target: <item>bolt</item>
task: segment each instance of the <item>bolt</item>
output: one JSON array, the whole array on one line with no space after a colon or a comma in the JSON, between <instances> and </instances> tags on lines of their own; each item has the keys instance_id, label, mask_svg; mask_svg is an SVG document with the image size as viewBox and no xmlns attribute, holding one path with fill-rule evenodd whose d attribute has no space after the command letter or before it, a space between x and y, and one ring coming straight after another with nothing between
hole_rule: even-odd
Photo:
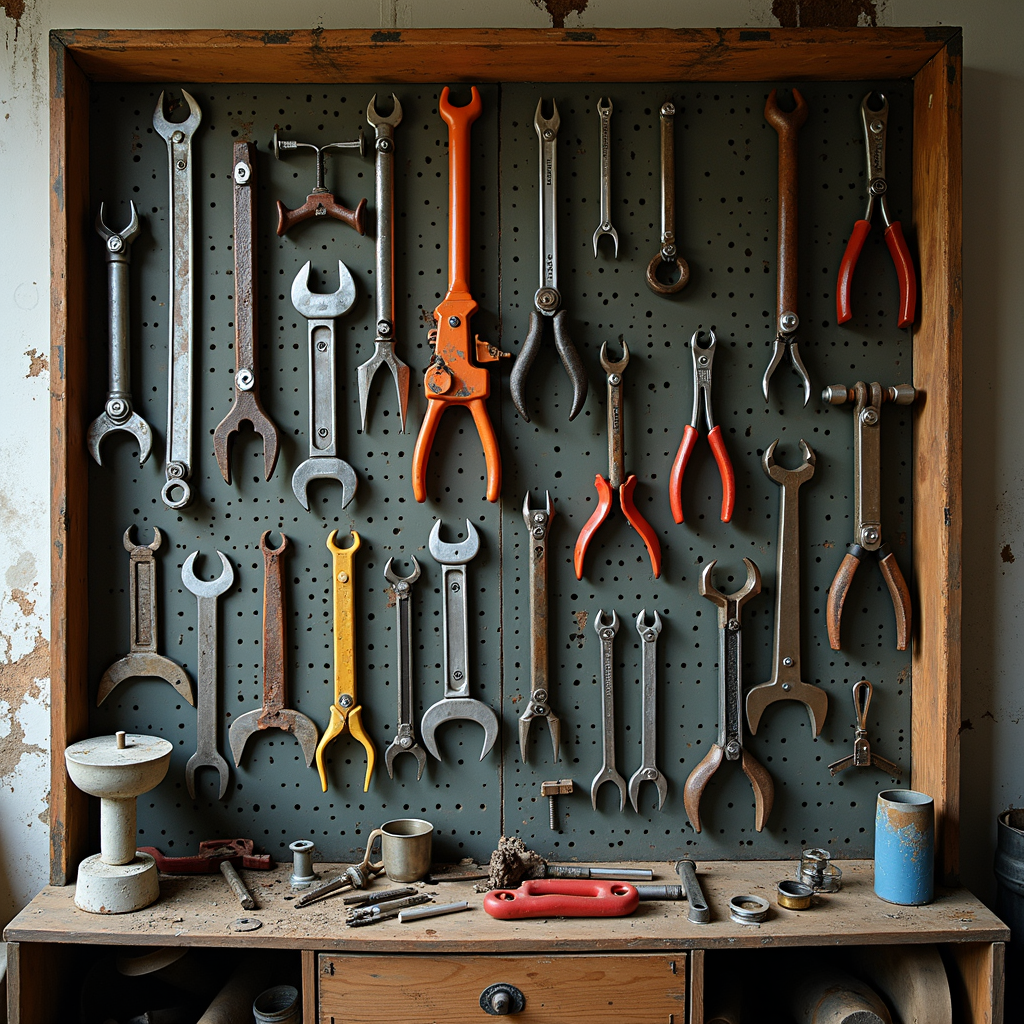
<instances>
[{"instance_id":1,"label":"bolt","mask_svg":"<svg viewBox=\"0 0 1024 1024\"><path fill-rule=\"evenodd\" d=\"M870 130L874 133L880 133L884 128L884 123L879 119L875 119L870 122L869 126Z\"/></svg>"},{"instance_id":2,"label":"bolt","mask_svg":"<svg viewBox=\"0 0 1024 1024\"><path fill-rule=\"evenodd\" d=\"M543 137L545 141L549 141L555 138L555 133L551 128L546 128L543 132Z\"/></svg>"},{"instance_id":3,"label":"bolt","mask_svg":"<svg viewBox=\"0 0 1024 1024\"><path fill-rule=\"evenodd\" d=\"M557 832L562 831L558 826L555 797L560 794L572 794L574 787L573 779L563 779L554 781L541 782L541 796L549 799L549 821L551 830Z\"/></svg>"},{"instance_id":4,"label":"bolt","mask_svg":"<svg viewBox=\"0 0 1024 1024\"><path fill-rule=\"evenodd\" d=\"M380 320L377 325L377 331L379 336L384 337L390 336L392 329L392 325L390 321L386 320Z\"/></svg>"},{"instance_id":5,"label":"bolt","mask_svg":"<svg viewBox=\"0 0 1024 1024\"><path fill-rule=\"evenodd\" d=\"M453 328L457 328L461 325L461 321L459 317L454 315L449 317L449 326Z\"/></svg>"},{"instance_id":6,"label":"bolt","mask_svg":"<svg viewBox=\"0 0 1024 1024\"><path fill-rule=\"evenodd\" d=\"M354 703L354 698L349 694L343 694L338 702L343 709L349 709Z\"/></svg>"},{"instance_id":7,"label":"bolt","mask_svg":"<svg viewBox=\"0 0 1024 1024\"><path fill-rule=\"evenodd\" d=\"M662 105L660 112L662 116L672 116L677 112L673 102L667 102Z\"/></svg>"},{"instance_id":8,"label":"bolt","mask_svg":"<svg viewBox=\"0 0 1024 1024\"><path fill-rule=\"evenodd\" d=\"M862 422L866 425L871 426L875 425L879 420L879 415L877 410L869 407L864 409L862 412L861 417Z\"/></svg>"},{"instance_id":9,"label":"bolt","mask_svg":"<svg viewBox=\"0 0 1024 1024\"><path fill-rule=\"evenodd\" d=\"M620 385L622 379L620 374L614 373L608 377L608 383L616 387Z\"/></svg>"},{"instance_id":10,"label":"bolt","mask_svg":"<svg viewBox=\"0 0 1024 1024\"><path fill-rule=\"evenodd\" d=\"M453 679L459 683L464 677L463 671L459 670L455 670L452 674Z\"/></svg>"},{"instance_id":11,"label":"bolt","mask_svg":"<svg viewBox=\"0 0 1024 1024\"><path fill-rule=\"evenodd\" d=\"M791 688L791 684L787 682L782 684L782 687L783 691L788 692Z\"/></svg>"},{"instance_id":12,"label":"bolt","mask_svg":"<svg viewBox=\"0 0 1024 1024\"><path fill-rule=\"evenodd\" d=\"M732 632L736 632L740 630L740 622L737 618L733 618L728 620L726 628Z\"/></svg>"},{"instance_id":13,"label":"bolt","mask_svg":"<svg viewBox=\"0 0 1024 1024\"><path fill-rule=\"evenodd\" d=\"M796 330L799 325L799 318L794 312L784 312L779 318L780 329L785 333L791 333Z\"/></svg>"},{"instance_id":14,"label":"bolt","mask_svg":"<svg viewBox=\"0 0 1024 1024\"><path fill-rule=\"evenodd\" d=\"M874 527L867 527L861 533L866 544L874 544L878 542L880 538L880 532L878 528Z\"/></svg>"},{"instance_id":15,"label":"bolt","mask_svg":"<svg viewBox=\"0 0 1024 1024\"><path fill-rule=\"evenodd\" d=\"M459 582L452 582L451 587L451 593L459 593L461 589L461 586Z\"/></svg>"},{"instance_id":16,"label":"bolt","mask_svg":"<svg viewBox=\"0 0 1024 1024\"><path fill-rule=\"evenodd\" d=\"M340 583L344 584L349 582L349 578L348 574L343 571L338 573L337 579Z\"/></svg>"},{"instance_id":17,"label":"bolt","mask_svg":"<svg viewBox=\"0 0 1024 1024\"><path fill-rule=\"evenodd\" d=\"M328 429L324 427L320 427L317 432L319 437L326 437L328 434Z\"/></svg>"},{"instance_id":18,"label":"bolt","mask_svg":"<svg viewBox=\"0 0 1024 1024\"><path fill-rule=\"evenodd\" d=\"M107 245L110 252L115 253L122 251L124 248L124 241L119 235L113 235L107 240Z\"/></svg>"},{"instance_id":19,"label":"bolt","mask_svg":"<svg viewBox=\"0 0 1024 1024\"><path fill-rule=\"evenodd\" d=\"M171 139L173 143L180 143L184 141L184 134L181 130L177 130L172 133Z\"/></svg>"},{"instance_id":20,"label":"bolt","mask_svg":"<svg viewBox=\"0 0 1024 1024\"><path fill-rule=\"evenodd\" d=\"M385 138L380 138L377 143L377 147L379 151L385 153L391 151L392 148L392 144L390 140Z\"/></svg>"},{"instance_id":21,"label":"bolt","mask_svg":"<svg viewBox=\"0 0 1024 1024\"><path fill-rule=\"evenodd\" d=\"M788 667L792 667L793 663L794 663L793 658L789 657L785 657L782 662L784 666Z\"/></svg>"},{"instance_id":22,"label":"bolt","mask_svg":"<svg viewBox=\"0 0 1024 1024\"><path fill-rule=\"evenodd\" d=\"M321 340L316 343L317 350L322 353L322 352L326 351L328 346L326 341Z\"/></svg>"},{"instance_id":23,"label":"bolt","mask_svg":"<svg viewBox=\"0 0 1024 1024\"><path fill-rule=\"evenodd\" d=\"M186 168L187 164L185 160L182 159L177 161L175 166L179 170L183 170Z\"/></svg>"}]
</instances>

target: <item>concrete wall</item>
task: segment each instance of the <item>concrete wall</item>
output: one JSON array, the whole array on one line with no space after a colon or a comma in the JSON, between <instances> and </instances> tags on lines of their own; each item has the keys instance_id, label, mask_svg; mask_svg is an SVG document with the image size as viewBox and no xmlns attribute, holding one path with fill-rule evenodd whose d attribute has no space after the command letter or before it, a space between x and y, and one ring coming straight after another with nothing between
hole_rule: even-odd
<instances>
[{"instance_id":1,"label":"concrete wall","mask_svg":"<svg viewBox=\"0 0 1024 1024\"><path fill-rule=\"evenodd\" d=\"M989 899L996 813L1024 801L1022 742L1024 637L1019 626L1024 565L1024 516L1017 508L1024 457L1019 439L1024 420L1017 385L1024 375L1024 346L1018 341L1024 317L1024 191L1020 186L1024 155L1024 5L1018 0L846 0L693 0L689 2L609 0L365 0L292 0L286 6L272 0L180 0L174 5L152 0L0 0L0 179L5 197L0 215L0 366L6 367L0 411L0 808L0 923L7 921L46 881L49 681L48 390L48 30L73 27L222 28L515 26L617 27L812 24L843 24L915 25L952 24L964 27L965 563L964 583L963 876L967 884Z\"/></svg>"}]
</instances>

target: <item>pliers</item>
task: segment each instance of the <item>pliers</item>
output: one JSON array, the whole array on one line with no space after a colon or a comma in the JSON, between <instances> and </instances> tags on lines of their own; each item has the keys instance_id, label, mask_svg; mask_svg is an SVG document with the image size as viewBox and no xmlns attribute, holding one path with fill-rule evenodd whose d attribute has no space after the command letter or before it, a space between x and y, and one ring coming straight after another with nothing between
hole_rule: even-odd
<instances>
[{"instance_id":1,"label":"pliers","mask_svg":"<svg viewBox=\"0 0 1024 1024\"><path fill-rule=\"evenodd\" d=\"M889 104L885 94L870 92L862 99L861 110L867 158L868 200L864 218L856 221L844 253L839 272L836 293L837 323L842 324L852 319L851 294L852 280L856 264L870 230L875 201L877 197L885 228L884 238L895 266L900 290L900 302L897 326L902 328L912 323L916 312L917 282L913 262L905 240L900 222L891 219L886 200L887 184L885 170L886 133ZM876 94L881 104L877 110L871 107L870 101Z\"/></svg>"},{"instance_id":2,"label":"pliers","mask_svg":"<svg viewBox=\"0 0 1024 1024\"><path fill-rule=\"evenodd\" d=\"M525 379L540 349L544 318L551 318L556 349L573 387L573 401L569 416L571 422L583 408L588 390L588 381L582 360L568 335L565 310L560 310L561 297L557 284L557 137L560 121L556 103L552 101L553 114L549 120L542 117L543 97L537 103L534 122L539 141L540 213L540 264L539 287L534 296L534 311L530 313L529 330L510 374L510 388L513 401L523 421L530 422L525 391Z\"/></svg>"},{"instance_id":3,"label":"pliers","mask_svg":"<svg viewBox=\"0 0 1024 1024\"><path fill-rule=\"evenodd\" d=\"M685 470L698 438L698 421L702 405L708 433L708 441L719 469L723 492L720 521L729 522L733 514L735 499L735 480L733 468L722 436L721 427L714 423L711 400L712 370L717 339L713 330L708 331L707 345L700 344L704 332L697 330L691 338L691 351L693 362L694 401L691 422L685 426L681 443L672 466L669 487L670 504L675 523L684 523L681 489Z\"/></svg>"}]
</instances>

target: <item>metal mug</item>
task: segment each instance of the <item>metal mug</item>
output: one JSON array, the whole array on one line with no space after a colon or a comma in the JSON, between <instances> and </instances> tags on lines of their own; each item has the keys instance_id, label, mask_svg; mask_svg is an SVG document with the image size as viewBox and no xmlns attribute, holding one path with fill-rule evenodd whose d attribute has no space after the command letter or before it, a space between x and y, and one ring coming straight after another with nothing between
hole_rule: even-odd
<instances>
[{"instance_id":1,"label":"metal mug","mask_svg":"<svg viewBox=\"0 0 1024 1024\"><path fill-rule=\"evenodd\" d=\"M909 790L889 790L878 793L875 823L875 859L874 888L876 895L885 901L899 905L916 906L931 903L934 893L934 801L929 795Z\"/></svg>"},{"instance_id":2,"label":"metal mug","mask_svg":"<svg viewBox=\"0 0 1024 1024\"><path fill-rule=\"evenodd\" d=\"M421 819L394 819L373 830L369 836L367 848L367 860L378 836L381 840L382 865L389 879L396 882L413 882L424 878L429 872L431 864L433 825L429 822ZM372 869L380 870L381 864L370 865Z\"/></svg>"}]
</instances>

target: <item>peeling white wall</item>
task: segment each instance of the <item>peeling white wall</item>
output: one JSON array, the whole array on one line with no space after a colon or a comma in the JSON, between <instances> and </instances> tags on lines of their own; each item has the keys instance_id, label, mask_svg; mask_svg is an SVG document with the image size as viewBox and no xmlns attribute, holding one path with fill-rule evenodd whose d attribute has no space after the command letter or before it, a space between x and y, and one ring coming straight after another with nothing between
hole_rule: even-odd
<instances>
[{"instance_id":1,"label":"peeling white wall","mask_svg":"<svg viewBox=\"0 0 1024 1024\"><path fill-rule=\"evenodd\" d=\"M48 324L48 31L52 28L218 28L551 26L544 4L523 0L348 0L343 4L317 0L217 0L133 0L0 0L0 327L0 366L6 368L0 406L0 783L0 923L7 921L46 881L48 849L45 820L48 769L49 511ZM1024 4L1020 0L881 0L861 4L883 25L960 24L964 29L965 160L964 347L965 448L963 804L963 873L966 883L989 899L996 813L1011 805L1023 806L1024 635L1020 627L1024 565L1024 516L1020 509L1024 459L1024 408L1019 398L1024 371L1024 348L1019 339L1024 318L1024 192L1020 185L1024 157ZM770 0L645 0L575 0L566 27L777 26Z\"/></svg>"}]
</instances>

